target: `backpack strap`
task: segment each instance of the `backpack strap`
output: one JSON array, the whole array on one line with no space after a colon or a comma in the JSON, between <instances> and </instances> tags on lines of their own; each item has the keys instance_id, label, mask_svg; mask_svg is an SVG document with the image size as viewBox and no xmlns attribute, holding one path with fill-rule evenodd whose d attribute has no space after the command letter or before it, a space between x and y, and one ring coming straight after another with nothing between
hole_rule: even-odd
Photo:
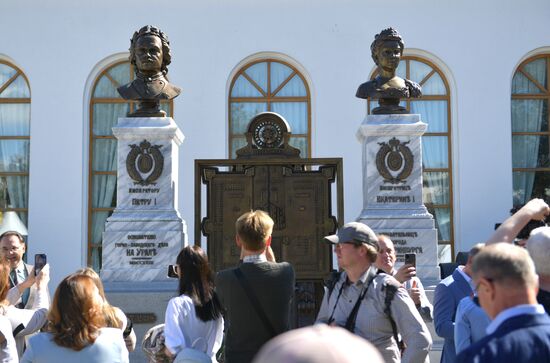
<instances>
[{"instance_id":1,"label":"backpack strap","mask_svg":"<svg viewBox=\"0 0 550 363\"><path fill-rule=\"evenodd\" d=\"M341 276L342 272L343 271L332 270L326 280L324 281L325 287L327 287L328 292L327 301L329 300L335 287Z\"/></svg>"},{"instance_id":2,"label":"backpack strap","mask_svg":"<svg viewBox=\"0 0 550 363\"><path fill-rule=\"evenodd\" d=\"M367 277L366 286L364 286L359 297L358 298L348 318L344 327L352 333L354 333L358 311L363 300L367 293L370 286L376 275L372 270L370 270Z\"/></svg>"},{"instance_id":3,"label":"backpack strap","mask_svg":"<svg viewBox=\"0 0 550 363\"><path fill-rule=\"evenodd\" d=\"M392 328L393 336L397 344L400 351L402 352L405 348L404 343L399 337L396 324L391 314L391 303L397 291L397 287L391 284L384 284L385 292L385 296L384 303L385 307L384 312L387 316L390 322Z\"/></svg>"},{"instance_id":4,"label":"backpack strap","mask_svg":"<svg viewBox=\"0 0 550 363\"><path fill-rule=\"evenodd\" d=\"M277 334L275 329L269 320L266 314L262 308L258 299L252 288L242 272L239 267L233 270L234 273L242 288L249 299L251 303L253 308L256 312L258 316L263 323L271 337L275 337Z\"/></svg>"}]
</instances>

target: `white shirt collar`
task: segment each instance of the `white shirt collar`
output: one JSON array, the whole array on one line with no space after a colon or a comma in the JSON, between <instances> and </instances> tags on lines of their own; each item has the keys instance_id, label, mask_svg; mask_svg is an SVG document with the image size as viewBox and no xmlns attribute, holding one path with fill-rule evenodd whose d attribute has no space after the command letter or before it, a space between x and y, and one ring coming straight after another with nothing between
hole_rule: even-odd
<instances>
[{"instance_id":1,"label":"white shirt collar","mask_svg":"<svg viewBox=\"0 0 550 363\"><path fill-rule=\"evenodd\" d=\"M520 315L531 315L546 314L543 306L539 304L522 304L504 310L499 313L491 323L487 326L486 331L488 335L494 333L503 322L513 317Z\"/></svg>"},{"instance_id":2,"label":"white shirt collar","mask_svg":"<svg viewBox=\"0 0 550 363\"><path fill-rule=\"evenodd\" d=\"M18 273L20 273L24 272L25 268L24 262L21 260L17 267L13 269Z\"/></svg>"},{"instance_id":3,"label":"white shirt collar","mask_svg":"<svg viewBox=\"0 0 550 363\"><path fill-rule=\"evenodd\" d=\"M258 263L267 262L267 258L266 258L265 254L261 254L257 255L249 255L244 257L243 259L243 263Z\"/></svg>"},{"instance_id":4,"label":"white shirt collar","mask_svg":"<svg viewBox=\"0 0 550 363\"><path fill-rule=\"evenodd\" d=\"M458 266L457 269L469 285L472 291L475 291L475 286L473 285L473 281L471 277L466 274L463 270L465 266Z\"/></svg>"}]
</instances>

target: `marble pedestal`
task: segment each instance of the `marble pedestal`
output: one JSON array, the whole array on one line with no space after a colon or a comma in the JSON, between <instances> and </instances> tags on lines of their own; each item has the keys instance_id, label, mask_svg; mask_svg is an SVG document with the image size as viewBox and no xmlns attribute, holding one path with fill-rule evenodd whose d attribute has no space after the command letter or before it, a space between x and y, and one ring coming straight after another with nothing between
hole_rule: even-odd
<instances>
[{"instance_id":1,"label":"marble pedestal","mask_svg":"<svg viewBox=\"0 0 550 363\"><path fill-rule=\"evenodd\" d=\"M105 282L119 283L132 282L167 282L167 266L174 263L177 255L186 242L186 226L175 207L177 204L178 148L184 137L172 118L119 118L118 123L112 130L118 141L117 205L115 211L107 220L103 238L101 279Z\"/></svg>"},{"instance_id":2,"label":"marble pedestal","mask_svg":"<svg viewBox=\"0 0 550 363\"><path fill-rule=\"evenodd\" d=\"M404 262L404 253L417 253L417 274L421 279L435 280L439 278L437 246L437 233L433 217L424 206L422 196L422 157L421 136L426 130L427 124L421 122L419 114L406 114L402 115L368 115L357 132L357 138L362 143L363 161L363 208L357 220L368 225L377 233L388 235L394 243L399 263Z\"/></svg>"},{"instance_id":3,"label":"marble pedestal","mask_svg":"<svg viewBox=\"0 0 550 363\"><path fill-rule=\"evenodd\" d=\"M184 137L172 118L119 118L118 123L112 130L118 141L117 152L118 171L117 176L117 205L115 211L107 220L102 245L102 268L100 273L109 302L121 308L134 323L134 329L138 338L136 349L130 355L130 361L137 363L147 362L141 347L141 340L147 330L153 326L164 322L165 310L169 299L177 294L177 279L167 278L168 265L175 263L178 253L187 243L186 225L176 209L177 204L178 170L178 149Z\"/></svg>"}]
</instances>

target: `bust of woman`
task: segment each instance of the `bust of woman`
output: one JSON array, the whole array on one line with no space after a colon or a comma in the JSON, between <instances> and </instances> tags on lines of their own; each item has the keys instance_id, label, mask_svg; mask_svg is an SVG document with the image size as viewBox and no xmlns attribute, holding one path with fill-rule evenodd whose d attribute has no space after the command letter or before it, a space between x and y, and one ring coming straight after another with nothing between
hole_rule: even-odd
<instances>
[{"instance_id":1,"label":"bust of woman","mask_svg":"<svg viewBox=\"0 0 550 363\"><path fill-rule=\"evenodd\" d=\"M371 47L372 58L378 67L378 76L374 79L360 85L355 96L364 99L371 98L379 100L379 106L372 110L372 114L401 114L408 113L405 107L399 106L400 98L416 98L421 97L421 87L417 83L396 76L396 70L399 64L404 48L404 44L402 39L397 30L390 28L386 28L376 35Z\"/></svg>"},{"instance_id":2,"label":"bust of woman","mask_svg":"<svg viewBox=\"0 0 550 363\"><path fill-rule=\"evenodd\" d=\"M165 77L168 71L167 67L171 61L171 54L168 40L165 34L156 27L148 26L144 26L140 30L135 32L131 40L130 53L130 61L134 66L136 78L132 82L118 88L118 92L124 99L140 101L139 108L134 112L128 114L128 117L165 117L166 113L160 109L159 100L171 100L176 97L181 93L181 89L169 83Z\"/></svg>"}]
</instances>

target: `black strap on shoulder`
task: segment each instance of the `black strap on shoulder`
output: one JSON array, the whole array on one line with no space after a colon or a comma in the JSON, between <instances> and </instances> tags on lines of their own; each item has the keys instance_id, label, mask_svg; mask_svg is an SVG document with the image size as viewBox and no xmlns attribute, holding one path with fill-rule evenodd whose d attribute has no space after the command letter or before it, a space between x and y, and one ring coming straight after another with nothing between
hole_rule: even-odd
<instances>
[{"instance_id":1,"label":"black strap on shoulder","mask_svg":"<svg viewBox=\"0 0 550 363\"><path fill-rule=\"evenodd\" d=\"M342 273L342 271L340 271L332 270L329 275L327 279L325 281L325 286L327 287L328 293L327 301L329 300L336 285L339 280Z\"/></svg>"},{"instance_id":2,"label":"black strap on shoulder","mask_svg":"<svg viewBox=\"0 0 550 363\"><path fill-rule=\"evenodd\" d=\"M384 312L387 316L390 322L392 328L393 336L397 344L400 351L402 352L405 347L403 341L399 337L396 324L391 314L391 303L397 291L397 287L390 284L386 284L385 287L385 301L384 299L385 307Z\"/></svg>"},{"instance_id":3,"label":"black strap on shoulder","mask_svg":"<svg viewBox=\"0 0 550 363\"><path fill-rule=\"evenodd\" d=\"M22 323L18 325L13 331L13 336L16 337L18 333L22 331L22 330L26 328L25 327Z\"/></svg>"},{"instance_id":4,"label":"black strap on shoulder","mask_svg":"<svg viewBox=\"0 0 550 363\"><path fill-rule=\"evenodd\" d=\"M131 334L133 327L133 323L131 319L127 317L126 316L127 322L127 324L125 329L123 332L123 338L125 339Z\"/></svg>"},{"instance_id":5,"label":"black strap on shoulder","mask_svg":"<svg viewBox=\"0 0 550 363\"><path fill-rule=\"evenodd\" d=\"M363 299L366 295L371 284L374 279L375 275L369 272L366 286L364 286L351 312L346 321L344 328L353 333L354 333L358 312Z\"/></svg>"},{"instance_id":6,"label":"black strap on shoulder","mask_svg":"<svg viewBox=\"0 0 550 363\"><path fill-rule=\"evenodd\" d=\"M258 299L250 285L248 281L245 277L240 268L238 268L233 270L233 271L245 293L248 297L254 309L263 323L271 337L273 337L277 335L276 331L262 308Z\"/></svg>"}]
</instances>

